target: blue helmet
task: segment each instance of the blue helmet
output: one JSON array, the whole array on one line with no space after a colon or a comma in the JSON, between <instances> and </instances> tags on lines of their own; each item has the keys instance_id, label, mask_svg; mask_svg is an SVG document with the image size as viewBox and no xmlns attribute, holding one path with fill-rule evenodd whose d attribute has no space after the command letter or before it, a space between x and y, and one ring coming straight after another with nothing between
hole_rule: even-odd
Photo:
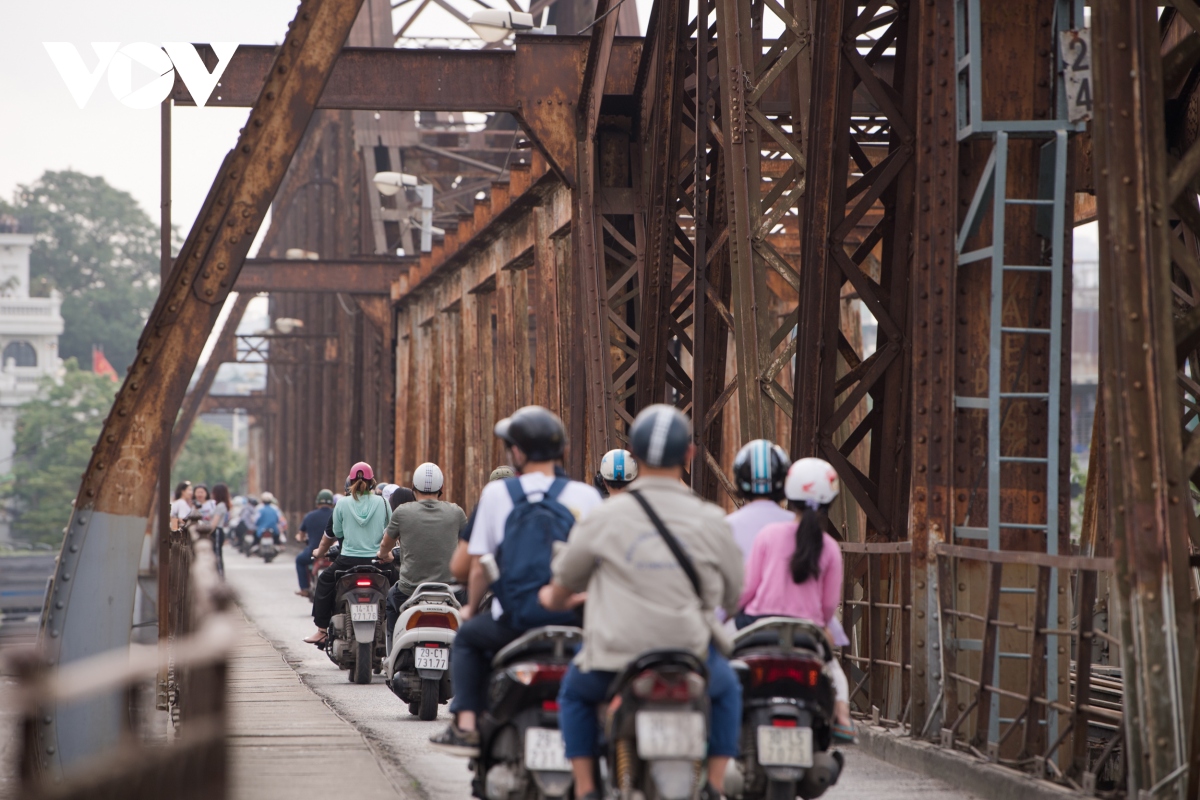
<instances>
[{"instance_id":1,"label":"blue helmet","mask_svg":"<svg viewBox=\"0 0 1200 800\"><path fill-rule=\"evenodd\" d=\"M741 494L747 497L765 497L778 500L783 498L784 485L790 461L785 451L767 439L755 439L741 448L734 459L733 468L734 483Z\"/></svg>"},{"instance_id":2,"label":"blue helmet","mask_svg":"<svg viewBox=\"0 0 1200 800\"><path fill-rule=\"evenodd\" d=\"M641 411L634 420L629 432L630 447L634 456L650 467L669 467L682 465L692 440L692 430L688 418L675 407L665 404L654 404Z\"/></svg>"}]
</instances>

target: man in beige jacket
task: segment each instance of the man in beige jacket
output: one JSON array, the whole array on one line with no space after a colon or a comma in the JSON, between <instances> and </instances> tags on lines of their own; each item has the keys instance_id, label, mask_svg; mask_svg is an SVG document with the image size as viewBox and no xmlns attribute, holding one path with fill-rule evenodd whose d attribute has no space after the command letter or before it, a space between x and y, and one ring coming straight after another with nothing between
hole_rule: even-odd
<instances>
[{"instance_id":1,"label":"man in beige jacket","mask_svg":"<svg viewBox=\"0 0 1200 800\"><path fill-rule=\"evenodd\" d=\"M708 661L711 708L707 797L719 796L729 758L736 756L741 714L741 687L724 654L728 646L713 613L718 606L733 613L743 582L742 557L720 508L697 497L682 482L683 467L695 456L690 423L672 406L654 405L640 413L630 429L631 450L638 464L638 478L622 493L588 513L572 530L568 544L553 562L554 580L539 594L542 604L553 611L579 604L586 597L583 647L563 681L559 697L561 727L575 780L575 797L585 800L596 793L593 776L597 723L596 710L616 675L645 651L664 648L683 648ZM699 593L641 503L646 503L689 555L700 583Z\"/></svg>"}]
</instances>

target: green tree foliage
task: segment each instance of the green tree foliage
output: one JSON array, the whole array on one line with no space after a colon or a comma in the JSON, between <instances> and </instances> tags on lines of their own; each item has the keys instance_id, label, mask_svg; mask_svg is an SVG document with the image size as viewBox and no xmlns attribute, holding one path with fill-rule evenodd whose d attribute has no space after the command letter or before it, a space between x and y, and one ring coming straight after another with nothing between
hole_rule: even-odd
<instances>
[{"instance_id":1,"label":"green tree foliage","mask_svg":"<svg viewBox=\"0 0 1200 800\"><path fill-rule=\"evenodd\" d=\"M110 409L118 387L112 380L80 369L74 359L68 359L61 385L51 375L43 379L38 398L20 406L14 440L15 448L12 462L0 466L0 471L7 472L0 483L0 496L13 504L12 532L16 537L28 541L59 545L64 527L69 523L72 506L94 445L99 436L102 422Z\"/></svg>"},{"instance_id":2,"label":"green tree foliage","mask_svg":"<svg viewBox=\"0 0 1200 800\"><path fill-rule=\"evenodd\" d=\"M229 434L222 427L197 419L180 456L173 467L172 487L180 481L187 480L195 484L205 484L210 488L216 483L222 482L228 485L232 494L238 494L245 485L247 473L247 459L244 451L237 451L232 448Z\"/></svg>"},{"instance_id":3,"label":"green tree foliage","mask_svg":"<svg viewBox=\"0 0 1200 800\"><path fill-rule=\"evenodd\" d=\"M92 344L102 345L108 359L121 375L135 357L137 340L157 296L159 279L159 229L129 193L114 188L102 178L69 171L48 171L30 185L18 186L12 205L0 200L0 213L8 213L30 223L37 237L31 256L31 294L46 296L55 288L64 295L62 311L66 327L58 345L63 359L73 357L90 366Z\"/></svg>"}]
</instances>

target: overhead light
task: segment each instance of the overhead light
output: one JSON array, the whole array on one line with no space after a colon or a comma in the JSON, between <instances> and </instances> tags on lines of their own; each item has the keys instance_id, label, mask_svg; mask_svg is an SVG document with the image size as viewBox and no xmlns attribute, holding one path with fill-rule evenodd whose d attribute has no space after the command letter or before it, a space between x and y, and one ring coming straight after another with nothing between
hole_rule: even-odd
<instances>
[{"instance_id":1,"label":"overhead light","mask_svg":"<svg viewBox=\"0 0 1200 800\"><path fill-rule=\"evenodd\" d=\"M304 321L300 319L283 317L275 320L274 327L282 334L287 335L297 328L304 327Z\"/></svg>"},{"instance_id":2,"label":"overhead light","mask_svg":"<svg viewBox=\"0 0 1200 800\"><path fill-rule=\"evenodd\" d=\"M289 260L320 260L320 254L316 252L306 250L302 248L288 248L285 252L285 258Z\"/></svg>"},{"instance_id":3,"label":"overhead light","mask_svg":"<svg viewBox=\"0 0 1200 800\"><path fill-rule=\"evenodd\" d=\"M416 176L398 172L384 171L375 174L373 182L379 192L385 196L393 196L397 194L405 187L415 187L419 183Z\"/></svg>"},{"instance_id":4,"label":"overhead light","mask_svg":"<svg viewBox=\"0 0 1200 800\"><path fill-rule=\"evenodd\" d=\"M496 9L483 9L473 13L468 21L469 26L485 41L491 43L502 42L511 32L531 32L534 28L534 17L529 13Z\"/></svg>"}]
</instances>

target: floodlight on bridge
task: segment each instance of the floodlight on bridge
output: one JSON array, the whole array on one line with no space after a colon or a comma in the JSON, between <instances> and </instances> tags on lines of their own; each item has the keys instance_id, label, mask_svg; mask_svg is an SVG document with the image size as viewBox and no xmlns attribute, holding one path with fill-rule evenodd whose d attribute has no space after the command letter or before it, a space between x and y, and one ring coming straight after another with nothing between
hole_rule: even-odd
<instances>
[{"instance_id":1,"label":"floodlight on bridge","mask_svg":"<svg viewBox=\"0 0 1200 800\"><path fill-rule=\"evenodd\" d=\"M495 43L503 41L510 33L517 32L529 33L535 30L533 16L529 13L496 9L483 9L473 13L468 21L469 26L486 42Z\"/></svg>"},{"instance_id":2,"label":"floodlight on bridge","mask_svg":"<svg viewBox=\"0 0 1200 800\"><path fill-rule=\"evenodd\" d=\"M393 196L399 193L404 187L417 187L419 182L417 177L409 174L390 171L383 171L375 174L373 182L379 192L385 196Z\"/></svg>"}]
</instances>

